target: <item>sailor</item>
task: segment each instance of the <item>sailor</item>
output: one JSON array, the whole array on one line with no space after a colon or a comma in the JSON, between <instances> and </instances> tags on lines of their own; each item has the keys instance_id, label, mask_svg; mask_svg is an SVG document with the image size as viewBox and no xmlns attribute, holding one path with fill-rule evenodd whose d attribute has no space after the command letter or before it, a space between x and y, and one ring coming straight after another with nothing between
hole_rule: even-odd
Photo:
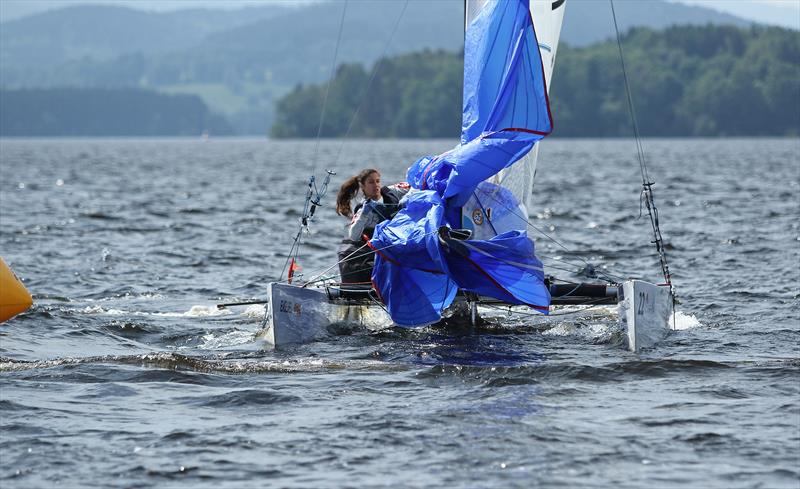
<instances>
[{"instance_id":1,"label":"sailor","mask_svg":"<svg viewBox=\"0 0 800 489\"><path fill-rule=\"evenodd\" d=\"M370 167L347 179L342 185L337 196L337 214L351 219L338 254L340 272L342 283L357 284L370 284L375 253L366 245L367 240L371 239L376 225L385 220L391 219L401 207L400 201L408 193L410 186L404 182L389 186L381 186L381 176L379 171ZM352 200L358 196L359 190L363 197L362 201L351 211Z\"/></svg>"}]
</instances>

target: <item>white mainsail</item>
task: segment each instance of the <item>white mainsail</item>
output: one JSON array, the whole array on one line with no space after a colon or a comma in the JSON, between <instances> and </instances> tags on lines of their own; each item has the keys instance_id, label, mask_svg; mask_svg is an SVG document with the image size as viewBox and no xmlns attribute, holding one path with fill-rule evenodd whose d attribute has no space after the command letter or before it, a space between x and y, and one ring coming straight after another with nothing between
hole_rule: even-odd
<instances>
[{"instance_id":1,"label":"white mainsail","mask_svg":"<svg viewBox=\"0 0 800 489\"><path fill-rule=\"evenodd\" d=\"M549 87L555 61L564 15L566 0L529 0L531 14L542 58L546 82ZM465 0L465 30L485 5L491 1L504 1L502 0Z\"/></svg>"},{"instance_id":2,"label":"white mainsail","mask_svg":"<svg viewBox=\"0 0 800 489\"><path fill-rule=\"evenodd\" d=\"M509 189L519 204L519 218L515 219L511 215L507 226L495 221L491 227L487 225L492 220L491 211L491 202L505 200L494 192L490 195L479 196L477 200L473 199L464 207L463 214L464 226L473 229L474 237L487 239L494 235L509 229L526 228L529 206L533 188L540 141L526 156L509 168L501 171L490 179L488 182ZM549 91L564 16L566 0L529 0L531 15L541 55L546 86ZM500 0L465 0L465 31L473 20L487 3ZM479 189L478 194L488 191L488 187ZM483 215L488 209L488 214L484 220ZM475 219L479 214L481 219Z\"/></svg>"}]
</instances>

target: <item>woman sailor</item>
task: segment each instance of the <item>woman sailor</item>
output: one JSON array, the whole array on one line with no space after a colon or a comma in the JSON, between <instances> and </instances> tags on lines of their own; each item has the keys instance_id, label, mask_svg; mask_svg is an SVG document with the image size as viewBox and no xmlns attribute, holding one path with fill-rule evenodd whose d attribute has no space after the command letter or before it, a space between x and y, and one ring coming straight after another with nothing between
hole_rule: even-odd
<instances>
[{"instance_id":1,"label":"woman sailor","mask_svg":"<svg viewBox=\"0 0 800 489\"><path fill-rule=\"evenodd\" d=\"M367 240L371 238L376 225L385 220L391 219L400 208L400 201L411 188L404 182L389 186L381 186L381 176L378 170L370 168L363 170L358 174L347 179L342 185L337 196L337 214L350 218L351 220L339 251L339 265L342 283L357 284L355 283L367 284L371 282L371 274L374 261L374 252L366 246ZM360 191L363 196L362 200L351 212L351 203Z\"/></svg>"}]
</instances>

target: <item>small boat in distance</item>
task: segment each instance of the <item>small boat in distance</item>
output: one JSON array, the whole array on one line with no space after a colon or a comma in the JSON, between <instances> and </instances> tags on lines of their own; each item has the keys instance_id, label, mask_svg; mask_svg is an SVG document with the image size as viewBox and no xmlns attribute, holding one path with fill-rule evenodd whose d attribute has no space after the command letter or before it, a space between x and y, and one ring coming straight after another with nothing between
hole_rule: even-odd
<instances>
[{"instance_id":1,"label":"small boat in distance","mask_svg":"<svg viewBox=\"0 0 800 489\"><path fill-rule=\"evenodd\" d=\"M628 349L635 351L653 346L667 334L673 306L672 288L658 232L656 238L666 282L660 285L632 279L599 283L578 283L546 275L527 230L535 228L528 218L540 140L553 130L548 94L566 0L466 0L465 5L464 93L461 143L453 149L437 156L423 156L409 169L407 179L413 190L402 200L403 206L392 219L378 224L368 246L376 253L371 285L344 284L314 277L303 285L275 282L268 284L268 303L262 336L273 346L307 342L326 334L330 325L351 324L372 329L427 326L459 315L477 326L480 306L503 306L526 308L529 312L547 315L553 305L619 304L619 321L626 332ZM321 197L312 193L311 179L302 222L306 225ZM651 200L650 183L645 181L643 194ZM596 277L589 269L586 275Z\"/></svg>"}]
</instances>

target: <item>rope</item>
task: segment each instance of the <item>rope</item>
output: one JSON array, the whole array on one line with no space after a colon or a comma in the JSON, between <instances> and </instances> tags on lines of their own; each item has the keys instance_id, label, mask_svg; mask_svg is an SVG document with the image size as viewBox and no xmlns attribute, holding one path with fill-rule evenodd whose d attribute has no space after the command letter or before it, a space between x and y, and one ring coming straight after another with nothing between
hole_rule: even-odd
<instances>
[{"instance_id":1,"label":"rope","mask_svg":"<svg viewBox=\"0 0 800 489\"><path fill-rule=\"evenodd\" d=\"M318 274L314 277L313 277L302 286L305 287L315 281L323 275L339 265L340 264L350 260L357 253L369 245L365 244L358 248L348 255L343 259L338 261L334 264Z\"/></svg>"},{"instance_id":2,"label":"rope","mask_svg":"<svg viewBox=\"0 0 800 489\"><path fill-rule=\"evenodd\" d=\"M334 161L334 167L338 161L344 145L344 140L348 137L354 122L378 71L384 60L402 18L410 0L406 0L383 50L381 57L373 68L365 93L360 102L349 123L347 131ZM341 15L336 45L330 75L326 87L318 128L314 153L314 169L316 172L319 145L330 89L334 76L343 29L344 21L347 8L347 0L346 1ZM295 260L299 252L299 243L303 228L301 227L297 234L280 276L279 282L283 282L283 275L294 253ZM309 205L312 185L316 190L316 185L313 176L309 184L309 191L304 208L304 217ZM318 275L322 275L338 265L340 261ZM322 197L318 191L316 203L318 204ZM317 280L317 276L311 280Z\"/></svg>"},{"instance_id":3,"label":"rope","mask_svg":"<svg viewBox=\"0 0 800 489\"><path fill-rule=\"evenodd\" d=\"M291 259L297 256L297 252L299 252L299 242L302 231L302 227L294 238L293 243L282 270L279 280L279 282L284 282L283 276Z\"/></svg>"},{"instance_id":4,"label":"rope","mask_svg":"<svg viewBox=\"0 0 800 489\"><path fill-rule=\"evenodd\" d=\"M483 195L488 197L503 207L515 216L524 221L532 228L567 252L572 253L573 251L568 248L562 243L553 237L543 231L536 226L525 216L518 212L518 209L514 209L498 199L496 196L484 191L480 191ZM621 277L608 273L604 272L598 277L612 283L616 281L610 278L620 279ZM575 257L578 259L586 266L592 266L589 262L581 257ZM560 260L553 258L549 258L551 259L575 266L577 265L564 260Z\"/></svg>"},{"instance_id":5,"label":"rope","mask_svg":"<svg viewBox=\"0 0 800 489\"><path fill-rule=\"evenodd\" d=\"M333 265L329 267L307 282L302 286L304 287L316 281L322 281L318 280L320 276L342 263L353 260L361 257L353 257L357 252L363 249L367 245L365 244L345 257L345 258L338 261ZM391 244L384 247L372 250L370 251L373 253L385 250L393 247L398 246L404 243L397 243ZM439 230L435 230L424 234L420 237L426 237L434 234L438 234ZM362 271L367 270L366 269L356 270L357 271Z\"/></svg>"},{"instance_id":6,"label":"rope","mask_svg":"<svg viewBox=\"0 0 800 489\"><path fill-rule=\"evenodd\" d=\"M495 228L491 218L489 216L484 206L480 200L477 194L477 187L476 189L473 193L473 197L474 196L476 201L480 207L481 211L486 217L486 219L492 230L495 234L495 235L499 234Z\"/></svg>"}]
</instances>

